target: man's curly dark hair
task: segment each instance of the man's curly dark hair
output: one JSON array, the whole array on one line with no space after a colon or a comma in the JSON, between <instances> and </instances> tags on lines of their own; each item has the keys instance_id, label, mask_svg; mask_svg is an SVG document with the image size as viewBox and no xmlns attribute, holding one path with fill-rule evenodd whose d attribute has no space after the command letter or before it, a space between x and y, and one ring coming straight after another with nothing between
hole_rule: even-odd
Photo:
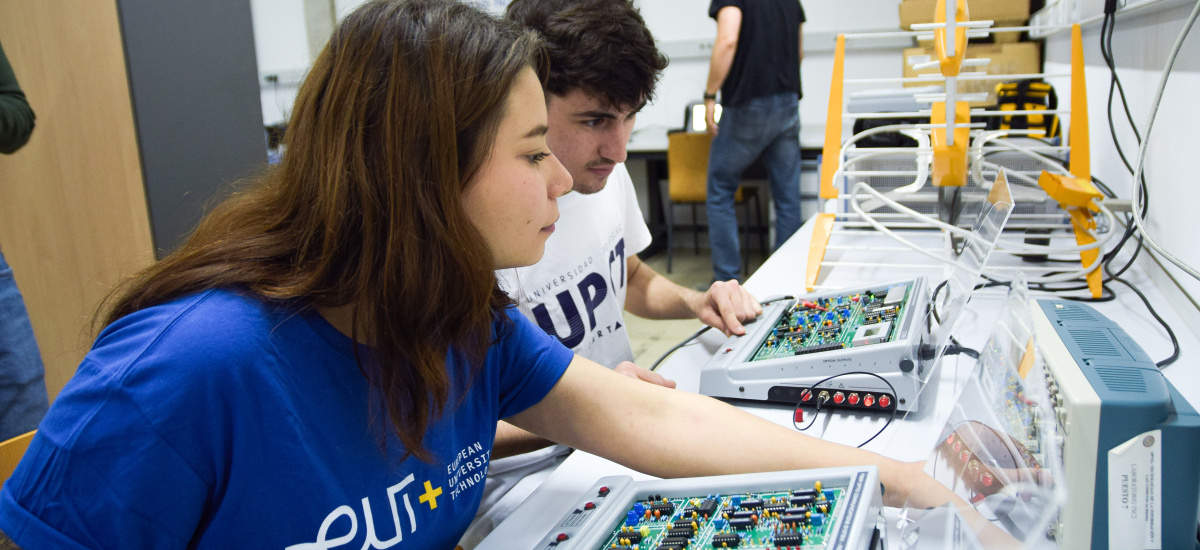
<instances>
[{"instance_id":1,"label":"man's curly dark hair","mask_svg":"<svg viewBox=\"0 0 1200 550\"><path fill-rule=\"evenodd\" d=\"M538 32L546 43L550 59L550 73L546 91L561 96L576 88L600 100L610 107L635 107L651 100L657 80L669 61L658 51L653 37L631 0L512 0L505 13L508 18Z\"/></svg>"}]
</instances>

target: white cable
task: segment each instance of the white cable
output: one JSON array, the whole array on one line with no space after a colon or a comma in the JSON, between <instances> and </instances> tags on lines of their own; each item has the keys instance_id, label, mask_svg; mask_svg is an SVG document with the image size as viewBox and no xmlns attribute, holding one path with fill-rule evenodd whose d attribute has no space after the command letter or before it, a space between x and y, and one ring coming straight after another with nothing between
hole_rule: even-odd
<instances>
[{"instance_id":1,"label":"white cable","mask_svg":"<svg viewBox=\"0 0 1200 550\"><path fill-rule=\"evenodd\" d=\"M1148 121L1145 127L1145 137L1142 141L1133 175L1134 183L1132 215L1137 229L1142 236L1145 244L1156 252L1194 278L1200 279L1200 272L1177 258L1165 250L1153 239L1145 228L1140 213L1141 209L1142 181L1141 175L1145 167L1144 162L1153 124L1157 114L1167 81L1175 61L1185 39L1200 13L1200 0L1198 0L1173 47L1161 77L1152 105Z\"/></svg>"},{"instance_id":2,"label":"white cable","mask_svg":"<svg viewBox=\"0 0 1200 550\"><path fill-rule=\"evenodd\" d=\"M915 211L887 197L863 182L859 182L853 188L849 205L862 219L878 231L922 254L950 265L956 265L955 261L924 249L900 236L876 220L861 208L858 198L859 191L864 191L896 210L905 214L926 226L934 227L970 240L977 240L977 236L969 231L940 221ZM1112 236L1114 232L1108 231L1099 238L1092 232L1095 242L1086 245L1053 247L997 239L996 250L1008 253L1030 253L1041 254L1078 252L1102 247ZM1054 275L1030 278L1031 282L1052 283L1072 281L1084 277L1103 263L1103 255L1099 255L1092 263L1075 270ZM1111 219L1114 214L1101 204L1101 215Z\"/></svg>"},{"instance_id":3,"label":"white cable","mask_svg":"<svg viewBox=\"0 0 1200 550\"><path fill-rule=\"evenodd\" d=\"M885 152L860 154L851 159L847 159L850 148L862 139L876 134L894 132L905 134L908 132L924 134L916 125L908 124L899 124L878 127L866 130L853 135L840 149L838 160L839 164L831 180L835 183L843 179L845 170L860 161L888 154ZM927 162L932 156L932 150L928 148L928 139L918 140L919 145L916 162L919 173L912 183L896 190L897 192L910 193L919 190L923 185L928 176Z\"/></svg>"},{"instance_id":4,"label":"white cable","mask_svg":"<svg viewBox=\"0 0 1200 550\"><path fill-rule=\"evenodd\" d=\"M875 227L873 216L863 211L858 202L857 196L860 190L872 195L888 206L915 220L922 225L940 229L964 238L972 238L972 232L957 226L946 223L911 209L862 182L855 185L851 199L851 207L864 218L872 218L868 223ZM1086 245L1051 247L1001 239L997 241L998 247L1006 252L1032 254L1054 254L1077 253L1102 247L1112 238L1114 232L1109 231L1101 235L1091 234L1097 241ZM1111 210L1100 204L1100 214L1106 227L1111 227L1115 220Z\"/></svg>"},{"instance_id":5,"label":"white cable","mask_svg":"<svg viewBox=\"0 0 1200 550\"><path fill-rule=\"evenodd\" d=\"M1009 134L1041 132L1038 130L999 130L1001 131L984 132L974 140L972 147L972 157L981 163L984 157L982 149L988 142L996 141L997 145L1022 153L1052 168L1059 173L1066 174L1070 171L1059 162L1037 153L1028 148L1002 138ZM986 182L982 177L980 164L976 163L972 174L976 184L985 189L990 189L990 183Z\"/></svg>"},{"instance_id":6,"label":"white cable","mask_svg":"<svg viewBox=\"0 0 1200 550\"><path fill-rule=\"evenodd\" d=\"M857 194L860 188L865 188L875 191L866 184L860 181L852 188L852 200L848 202L852 209L859 214L861 218L877 230L915 251L931 258L936 261L950 265L954 265L954 262L940 254L933 253L919 246L896 234L886 227L864 212L859 205L857 199Z\"/></svg>"},{"instance_id":7,"label":"white cable","mask_svg":"<svg viewBox=\"0 0 1200 550\"><path fill-rule=\"evenodd\" d=\"M1039 245L1002 239L997 242L997 249L1006 253L1047 254L1070 254L1103 247L1113 237L1113 232L1105 231L1098 236L1093 232L1094 242L1086 245L1066 246ZM884 194L863 183L859 183L871 194L887 205L915 220L924 220L923 225L931 225L967 238L969 231L940 221L910 209L892 199L894 191ZM877 229L880 227L868 212L878 207L876 201L867 203L868 208L858 201L856 186L851 208L866 218L872 218L867 222ZM1053 161L1016 144L1002 140L1001 144L1052 166L1062 169L1061 165L1056 165ZM866 153L849 160L839 170L835 177L856 162L879 156L879 154ZM1114 218L1110 210L1101 204L1102 226L1108 228L1113 226ZM847 144L875 133L882 133L886 126L867 131L855 136ZM1019 172L1011 172L1010 175L1027 182L1031 186L1037 187L1037 181ZM1073 279L1072 271L1057 277L1064 281ZM1094 263L1081 271L1085 274L1098 264ZM888 230L880 230L895 238L900 239ZM988 163L991 168L1003 168L999 166ZM983 142L977 139L976 142L982 146Z\"/></svg>"},{"instance_id":8,"label":"white cable","mask_svg":"<svg viewBox=\"0 0 1200 550\"><path fill-rule=\"evenodd\" d=\"M933 157L929 135L925 132L914 129L910 130L903 130L899 132L913 139L918 143L917 159L916 157L917 174L914 179L913 183L894 189L892 193L901 194L914 193L923 188L929 176L929 165Z\"/></svg>"},{"instance_id":9,"label":"white cable","mask_svg":"<svg viewBox=\"0 0 1200 550\"><path fill-rule=\"evenodd\" d=\"M940 221L911 209L894 200L895 195L911 193L923 188L928 174L928 164L931 152L926 136L913 151L917 154L918 175L912 183L883 194L861 181L855 185L848 203L851 209L870 226L909 248L943 263L954 264L954 261L928 251L899 236L875 218L875 214L869 213L883 203L925 227L932 226L968 239L973 238L973 234L966 230ZM978 133L971 144L973 163L972 176L978 186L985 190L990 189L990 183L983 179L983 168L998 169L1005 167L983 161L983 148L992 140L1005 149L1018 152L1047 166L1058 173L1069 173L1068 169L1059 162L1002 138L1010 135L1029 134L1036 130L1009 130ZM998 239L996 245L996 251L1014 254L1059 254L1078 253L1103 247L1112 237L1115 218L1110 210L1101 204L1099 231L1089 232L1095 241L1087 245L1065 246L1041 245ZM842 147L839 166L833 178L839 182L847 170L858 162L879 156L884 153L866 153L847 159L851 147L862 139L879 133L896 132L915 137L911 134L927 135L927 129L920 125L889 125L868 130L852 136ZM1056 275L1035 278L1036 283L1065 282L1084 277L1101 265L1103 259L1099 257L1090 265ZM1009 175L1035 189L1040 190L1037 180L1018 171L1009 171ZM859 200L859 193L864 190L876 198L865 203ZM1026 188L1013 187L1014 195L1021 195Z\"/></svg>"}]
</instances>

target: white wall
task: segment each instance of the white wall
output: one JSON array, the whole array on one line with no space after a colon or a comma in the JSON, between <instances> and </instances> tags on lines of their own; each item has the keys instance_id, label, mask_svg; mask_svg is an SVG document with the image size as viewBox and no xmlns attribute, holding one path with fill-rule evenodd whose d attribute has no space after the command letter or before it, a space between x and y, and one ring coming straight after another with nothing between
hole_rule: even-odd
<instances>
[{"instance_id":1,"label":"white wall","mask_svg":"<svg viewBox=\"0 0 1200 550\"><path fill-rule=\"evenodd\" d=\"M286 122L291 110L300 83L312 61L306 28L305 13L305 2L326 1L339 19L362 4L367 0L251 0L251 6L259 71L264 124L271 125ZM493 13L502 13L509 0L469 0Z\"/></svg>"},{"instance_id":2,"label":"white wall","mask_svg":"<svg viewBox=\"0 0 1200 550\"><path fill-rule=\"evenodd\" d=\"M684 109L688 104L700 101L707 79L708 57L716 31L716 22L707 16L709 2L705 0L635 0L660 47L671 60L659 83L654 103L647 106L638 118L636 129L678 128L682 126ZM827 107L829 83L832 72L834 39L838 33L845 33L899 29L898 8L899 0L857 0L853 2L804 2L807 21L804 27L806 54L802 67L804 98L801 103L802 134L806 146L819 146L822 138ZM846 77L900 77L902 72L900 47L856 48L852 45L847 54Z\"/></svg>"},{"instance_id":3,"label":"white wall","mask_svg":"<svg viewBox=\"0 0 1200 550\"><path fill-rule=\"evenodd\" d=\"M1147 224L1150 234L1166 249L1193 267L1200 267L1200 248L1195 237L1200 227L1195 210L1200 198L1195 156L1200 147L1200 109L1196 92L1200 87L1200 29L1193 29L1183 45L1164 94L1147 151L1146 171L1150 198ZM1132 114L1143 134L1149 111L1166 59L1194 3L1152 13L1133 12L1118 18L1113 40L1116 66L1129 100ZM1087 76L1092 172L1123 198L1131 198L1133 180L1118 157L1110 135L1105 114L1110 75L1098 48L1100 25L1096 23L1083 27ZM1066 32L1047 38L1045 52L1045 70L1050 73L1070 73L1070 37ZM1136 143L1117 102L1114 108L1114 118L1123 147L1133 164L1137 151ZM1195 302L1200 299L1200 282L1171 265L1168 270ZM1069 98L1070 82L1062 78L1053 82L1061 98ZM1181 304L1180 313L1186 318L1196 315L1196 306Z\"/></svg>"},{"instance_id":4,"label":"white wall","mask_svg":"<svg viewBox=\"0 0 1200 550\"><path fill-rule=\"evenodd\" d=\"M251 8L255 38L255 46L259 75L264 123L270 125L282 122L286 119L295 98L297 85L311 62L307 41L303 0L251 0ZM268 81L267 76L275 76L275 82Z\"/></svg>"},{"instance_id":5,"label":"white wall","mask_svg":"<svg viewBox=\"0 0 1200 550\"><path fill-rule=\"evenodd\" d=\"M639 117L637 129L681 127L684 106L700 99L707 76L709 51L716 31L715 22L707 16L709 2L705 0L636 0L637 5L660 46L672 60L659 84L656 101L647 107ZM836 33L875 30L893 30L898 28L898 0L857 0L851 3L809 2L805 6L808 21L805 26L807 55L802 68L805 96L801 106L806 142L819 141L822 135L832 63L832 42ZM290 111L300 79L311 62L306 41L303 0L252 0L264 117L266 125L283 122ZM847 76L899 76L901 71L898 48L880 50L852 50L848 55ZM339 17L361 4L365 0L330 0ZM508 0L476 0L496 14L503 10Z\"/></svg>"}]
</instances>

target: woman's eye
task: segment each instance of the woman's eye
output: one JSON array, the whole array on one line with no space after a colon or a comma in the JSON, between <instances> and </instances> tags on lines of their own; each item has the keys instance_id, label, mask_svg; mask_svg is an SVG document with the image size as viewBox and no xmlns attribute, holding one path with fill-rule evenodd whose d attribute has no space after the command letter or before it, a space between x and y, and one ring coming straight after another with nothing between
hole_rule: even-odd
<instances>
[{"instance_id":1,"label":"woman's eye","mask_svg":"<svg viewBox=\"0 0 1200 550\"><path fill-rule=\"evenodd\" d=\"M531 155L528 155L528 159L533 163L539 163L549 156L549 154L545 152L542 152Z\"/></svg>"}]
</instances>

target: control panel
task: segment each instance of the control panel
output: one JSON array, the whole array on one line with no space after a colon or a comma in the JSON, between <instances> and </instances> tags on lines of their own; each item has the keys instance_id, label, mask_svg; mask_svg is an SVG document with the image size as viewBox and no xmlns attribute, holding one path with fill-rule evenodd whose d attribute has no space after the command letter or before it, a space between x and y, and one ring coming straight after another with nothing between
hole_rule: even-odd
<instances>
[{"instance_id":1,"label":"control panel","mask_svg":"<svg viewBox=\"0 0 1200 550\"><path fill-rule=\"evenodd\" d=\"M535 548L543 550L680 550L685 548L808 549L838 548L871 550L882 547L882 529L878 529L882 499L876 468L866 466L677 479L636 481L627 476L604 477L584 493ZM477 547L481 550L505 548L503 541L488 537Z\"/></svg>"},{"instance_id":2,"label":"control panel","mask_svg":"<svg viewBox=\"0 0 1200 550\"><path fill-rule=\"evenodd\" d=\"M927 319L928 301L924 278L920 278L809 296L790 301L768 304L760 318L747 326L746 335L730 337L701 369L700 393L714 397L778 402L791 405L833 407L869 410L914 410L923 372L919 347L928 337Z\"/></svg>"}]
</instances>

